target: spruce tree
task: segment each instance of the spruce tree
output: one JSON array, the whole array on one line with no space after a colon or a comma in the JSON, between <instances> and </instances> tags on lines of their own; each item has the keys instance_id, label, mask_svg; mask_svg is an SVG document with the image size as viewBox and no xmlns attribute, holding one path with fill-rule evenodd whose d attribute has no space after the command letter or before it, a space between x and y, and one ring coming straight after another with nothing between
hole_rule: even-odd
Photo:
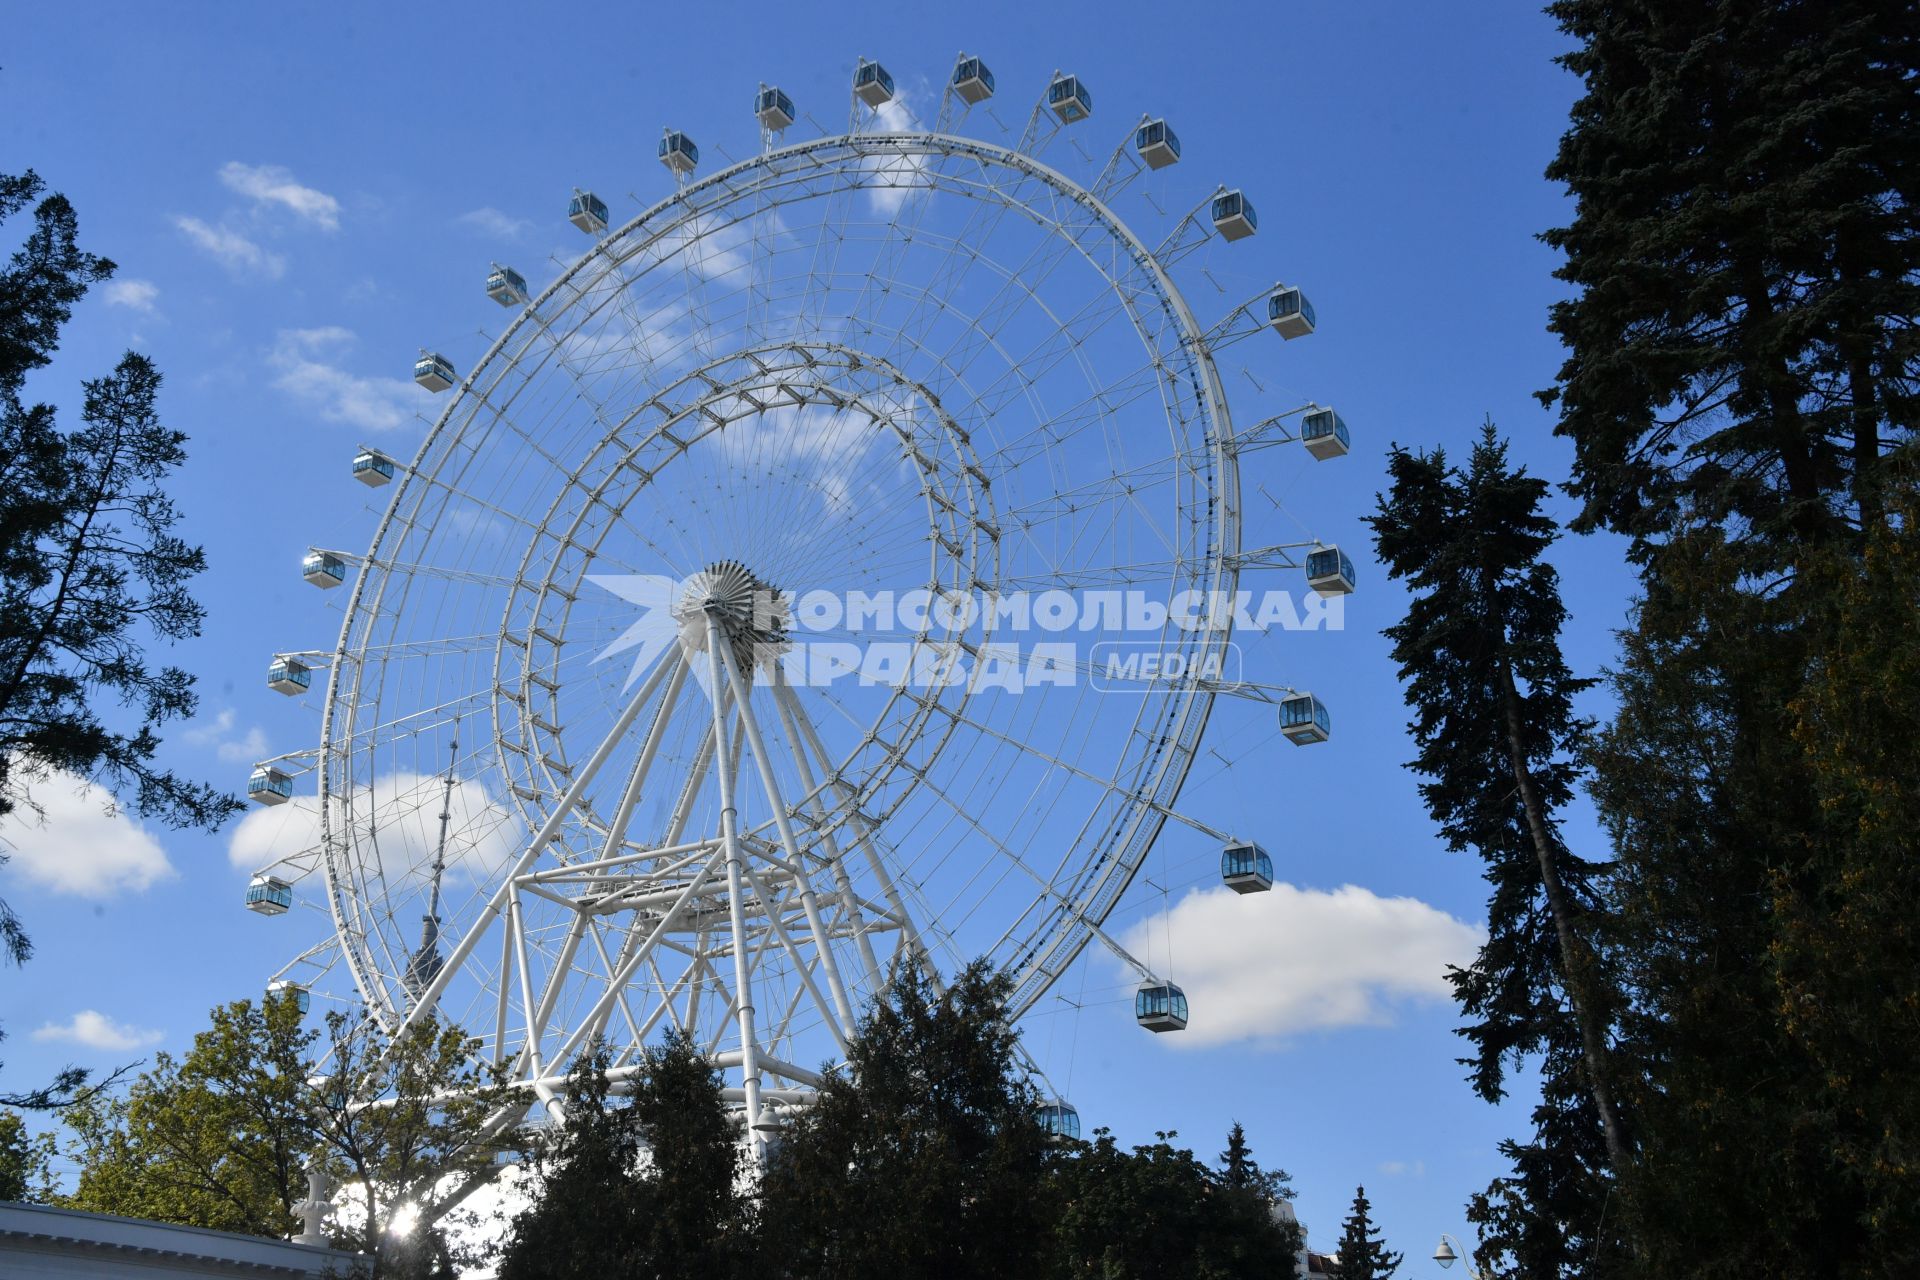
<instances>
[{"instance_id":1,"label":"spruce tree","mask_svg":"<svg viewBox=\"0 0 1920 1280\"><path fill-rule=\"evenodd\" d=\"M762 1180L760 1241L765 1267L812 1280L915 1280L1040 1274L1051 1249L1052 1212L1047 1171L1055 1149L1035 1118L1040 1098L1015 1059L1015 1034L1002 1015L1007 982L983 962L974 962L940 991L921 967L904 963L864 1018L849 1047L847 1071L831 1074L813 1105L797 1113L776 1149Z\"/></svg>"},{"instance_id":2,"label":"spruce tree","mask_svg":"<svg viewBox=\"0 0 1920 1280\"><path fill-rule=\"evenodd\" d=\"M1404 1255L1387 1249L1371 1218L1371 1204L1365 1195L1364 1186L1358 1186L1352 1204L1351 1211L1344 1221L1337 1251L1337 1280L1388 1280L1397 1270Z\"/></svg>"},{"instance_id":3,"label":"spruce tree","mask_svg":"<svg viewBox=\"0 0 1920 1280\"><path fill-rule=\"evenodd\" d=\"M642 1143L632 1106L610 1096L606 1073L613 1056L598 1043L581 1054L570 1067L563 1096L566 1123L549 1129L529 1150L521 1172L530 1203L510 1220L498 1267L499 1280L588 1280L592 1277L632 1273L647 1231L637 1187Z\"/></svg>"},{"instance_id":4,"label":"spruce tree","mask_svg":"<svg viewBox=\"0 0 1920 1280\"><path fill-rule=\"evenodd\" d=\"M1578 44L1564 61L1585 87L1551 171L1576 197L1576 218L1550 235L1574 294L1552 314L1568 359L1549 393L1573 446L1583 525L1629 534L1645 585L1614 680L1620 709L1593 751L1593 794L1617 851L1612 951L1634 996L1618 1051L1642 1148L1631 1202L1647 1268L1675 1276L1903 1274L1920 1252L1920 1094L1884 1083L1920 1051L1920 965L1911 925L1920 907L1908 842L1888 838L1920 769L1905 686L1920 632L1896 571L1908 555L1920 277L1913 176L1920 153L1920 30L1910 4L1874 0L1659 5L1649 0L1561 0L1551 10Z\"/></svg>"}]
</instances>

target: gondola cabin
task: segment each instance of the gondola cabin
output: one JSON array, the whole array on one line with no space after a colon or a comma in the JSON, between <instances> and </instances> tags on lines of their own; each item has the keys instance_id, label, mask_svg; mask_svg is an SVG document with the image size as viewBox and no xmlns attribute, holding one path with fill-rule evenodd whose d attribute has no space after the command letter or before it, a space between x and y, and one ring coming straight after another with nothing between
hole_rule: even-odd
<instances>
[{"instance_id":1,"label":"gondola cabin","mask_svg":"<svg viewBox=\"0 0 1920 1280\"><path fill-rule=\"evenodd\" d=\"M293 792L292 776L271 765L263 765L255 768L248 780L247 789L248 798L257 803L271 806L282 804L291 799Z\"/></svg>"},{"instance_id":2,"label":"gondola cabin","mask_svg":"<svg viewBox=\"0 0 1920 1280\"><path fill-rule=\"evenodd\" d=\"M865 104L877 110L892 100L895 93L894 80L882 65L862 58L858 63L853 83L853 92Z\"/></svg>"},{"instance_id":3,"label":"gondola cabin","mask_svg":"<svg viewBox=\"0 0 1920 1280\"><path fill-rule=\"evenodd\" d=\"M278 979L269 983L267 989L267 998L276 1000L292 997L299 1012L304 1015L311 1010L311 993L307 987L299 983L284 979Z\"/></svg>"},{"instance_id":4,"label":"gondola cabin","mask_svg":"<svg viewBox=\"0 0 1920 1280\"><path fill-rule=\"evenodd\" d=\"M699 151L693 141L683 133L669 129L664 131L657 152L660 162L677 175L684 176L692 173L698 165Z\"/></svg>"},{"instance_id":5,"label":"gondola cabin","mask_svg":"<svg viewBox=\"0 0 1920 1280\"><path fill-rule=\"evenodd\" d=\"M494 264L486 282L486 295L504 307L524 307L530 299L525 280L521 275L512 269Z\"/></svg>"},{"instance_id":6,"label":"gondola cabin","mask_svg":"<svg viewBox=\"0 0 1920 1280\"><path fill-rule=\"evenodd\" d=\"M758 89L755 100L755 115L762 127L770 131L781 131L791 126L795 119L794 105L790 97L778 88L762 84Z\"/></svg>"},{"instance_id":7,"label":"gondola cabin","mask_svg":"<svg viewBox=\"0 0 1920 1280\"><path fill-rule=\"evenodd\" d=\"M1047 101L1049 107L1062 123L1070 124L1089 118L1092 110L1091 94L1075 76L1057 74L1049 85Z\"/></svg>"},{"instance_id":8,"label":"gondola cabin","mask_svg":"<svg viewBox=\"0 0 1920 1280\"><path fill-rule=\"evenodd\" d=\"M1300 440L1315 459L1322 460L1347 455L1350 445L1349 432L1342 418L1333 409L1317 408L1304 416Z\"/></svg>"},{"instance_id":9,"label":"gondola cabin","mask_svg":"<svg viewBox=\"0 0 1920 1280\"><path fill-rule=\"evenodd\" d=\"M395 465L390 458L374 450L363 450L355 455L352 464L352 476L364 485L375 488L383 486L391 481L395 474Z\"/></svg>"},{"instance_id":10,"label":"gondola cabin","mask_svg":"<svg viewBox=\"0 0 1920 1280\"><path fill-rule=\"evenodd\" d=\"M1142 1026L1157 1033L1184 1030L1188 1022L1188 1003L1183 991L1178 986L1168 982L1149 981L1137 989L1135 1007L1136 1021Z\"/></svg>"},{"instance_id":11,"label":"gondola cabin","mask_svg":"<svg viewBox=\"0 0 1920 1280\"><path fill-rule=\"evenodd\" d=\"M1221 874L1223 884L1241 894L1264 892L1271 889L1273 882L1273 865L1270 857L1254 843L1234 842L1224 846L1221 861Z\"/></svg>"},{"instance_id":12,"label":"gondola cabin","mask_svg":"<svg viewBox=\"0 0 1920 1280\"><path fill-rule=\"evenodd\" d=\"M568 219L580 230L591 235L599 235L607 228L609 212L607 205L592 193L576 189L569 202Z\"/></svg>"},{"instance_id":13,"label":"gondola cabin","mask_svg":"<svg viewBox=\"0 0 1920 1280\"><path fill-rule=\"evenodd\" d=\"M992 97L994 90L994 80L991 72L983 61L976 57L962 57L956 65L951 82L955 94L971 107Z\"/></svg>"},{"instance_id":14,"label":"gondola cabin","mask_svg":"<svg viewBox=\"0 0 1920 1280\"><path fill-rule=\"evenodd\" d=\"M290 696L296 696L309 690L311 685L311 670L306 664L295 658L276 658L270 665L268 675L268 686L275 691Z\"/></svg>"},{"instance_id":15,"label":"gondola cabin","mask_svg":"<svg viewBox=\"0 0 1920 1280\"><path fill-rule=\"evenodd\" d=\"M1351 558L1336 547L1325 547L1309 552L1306 561L1306 570L1309 586L1321 596L1336 596L1350 594L1354 591L1355 571Z\"/></svg>"},{"instance_id":16,"label":"gondola cabin","mask_svg":"<svg viewBox=\"0 0 1920 1280\"><path fill-rule=\"evenodd\" d=\"M267 916L277 916L289 910L292 904L292 889L289 883L274 876L258 874L253 876L245 895L245 905L248 910Z\"/></svg>"},{"instance_id":17,"label":"gondola cabin","mask_svg":"<svg viewBox=\"0 0 1920 1280\"><path fill-rule=\"evenodd\" d=\"M1323 704L1310 694L1298 694L1283 699L1280 705L1280 723L1282 734L1296 745L1308 745L1327 741L1330 736L1330 716Z\"/></svg>"},{"instance_id":18,"label":"gondola cabin","mask_svg":"<svg viewBox=\"0 0 1920 1280\"><path fill-rule=\"evenodd\" d=\"M1163 119L1155 119L1142 124L1136 132L1135 143L1137 151L1143 161L1152 169L1158 170L1175 164L1180 159L1181 149L1177 136Z\"/></svg>"},{"instance_id":19,"label":"gondola cabin","mask_svg":"<svg viewBox=\"0 0 1920 1280\"><path fill-rule=\"evenodd\" d=\"M1268 299L1268 321L1271 327L1287 341L1314 333L1316 323L1314 310L1305 295L1297 288L1278 288Z\"/></svg>"},{"instance_id":20,"label":"gondola cabin","mask_svg":"<svg viewBox=\"0 0 1920 1280\"><path fill-rule=\"evenodd\" d=\"M418 385L437 393L451 387L458 378L452 364L442 354L423 352L414 365L414 379Z\"/></svg>"},{"instance_id":21,"label":"gondola cabin","mask_svg":"<svg viewBox=\"0 0 1920 1280\"><path fill-rule=\"evenodd\" d=\"M1257 216L1251 203L1238 189L1222 193L1212 201L1211 216L1215 231L1228 241L1235 241L1252 236L1257 231Z\"/></svg>"},{"instance_id":22,"label":"gondola cabin","mask_svg":"<svg viewBox=\"0 0 1920 1280\"><path fill-rule=\"evenodd\" d=\"M302 576L309 583L323 589L330 589L342 584L345 574L345 564L339 557L327 552L315 550L309 552L302 560Z\"/></svg>"},{"instance_id":23,"label":"gondola cabin","mask_svg":"<svg viewBox=\"0 0 1920 1280\"><path fill-rule=\"evenodd\" d=\"M1048 1136L1058 1139L1079 1139L1081 1135L1080 1119L1075 1108L1064 1102L1055 1101L1041 1105L1036 1111L1036 1119L1041 1128Z\"/></svg>"}]
</instances>

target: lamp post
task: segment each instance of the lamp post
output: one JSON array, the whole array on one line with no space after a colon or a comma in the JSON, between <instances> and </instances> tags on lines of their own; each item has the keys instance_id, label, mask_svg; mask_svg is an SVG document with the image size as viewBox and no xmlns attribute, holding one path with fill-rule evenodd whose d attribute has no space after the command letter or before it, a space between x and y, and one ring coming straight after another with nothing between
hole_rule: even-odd
<instances>
[{"instance_id":1,"label":"lamp post","mask_svg":"<svg viewBox=\"0 0 1920 1280\"><path fill-rule=\"evenodd\" d=\"M1461 1262L1470 1280L1485 1280L1483 1274L1466 1261L1466 1251L1464 1246L1443 1231L1432 1257L1443 1269L1450 1268L1456 1260Z\"/></svg>"}]
</instances>

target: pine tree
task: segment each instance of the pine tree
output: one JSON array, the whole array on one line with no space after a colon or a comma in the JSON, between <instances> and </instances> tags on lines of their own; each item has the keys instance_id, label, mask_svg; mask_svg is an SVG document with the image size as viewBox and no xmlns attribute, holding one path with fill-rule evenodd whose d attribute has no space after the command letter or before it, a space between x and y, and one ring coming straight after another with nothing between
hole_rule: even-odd
<instances>
[{"instance_id":1,"label":"pine tree","mask_svg":"<svg viewBox=\"0 0 1920 1280\"><path fill-rule=\"evenodd\" d=\"M27 240L0 271L0 818L17 809L38 817L33 788L101 781L135 812L175 826L215 828L240 807L238 800L155 766L159 726L194 713L193 678L180 668L148 665L147 641L174 642L197 634L203 613L187 588L205 558L173 533L178 516L163 488L166 478L184 460L185 435L160 423L155 405L161 377L148 358L129 351L111 374L86 383L80 425L62 430L52 405L25 400L27 375L49 364L74 304L114 271L114 263L79 248L76 212L62 195L39 198ZM41 1110L71 1102L88 1074L70 1067L47 1085L0 1098L0 1103ZM41 178L0 175L0 221L6 221L43 195ZM0 959L23 965L31 954L30 938L16 914L0 900Z\"/></svg>"},{"instance_id":2,"label":"pine tree","mask_svg":"<svg viewBox=\"0 0 1920 1280\"><path fill-rule=\"evenodd\" d=\"M1364 1185L1356 1188L1350 1213L1344 1221L1337 1251L1338 1262L1337 1280L1387 1280L1398 1270L1403 1254L1387 1249L1370 1216L1371 1205L1365 1194Z\"/></svg>"}]
</instances>

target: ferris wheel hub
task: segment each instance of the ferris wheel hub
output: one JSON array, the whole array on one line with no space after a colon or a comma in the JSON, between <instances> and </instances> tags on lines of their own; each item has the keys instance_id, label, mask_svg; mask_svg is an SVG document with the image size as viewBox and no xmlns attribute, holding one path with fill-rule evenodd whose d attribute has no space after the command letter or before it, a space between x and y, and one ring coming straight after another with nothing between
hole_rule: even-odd
<instances>
[{"instance_id":1,"label":"ferris wheel hub","mask_svg":"<svg viewBox=\"0 0 1920 1280\"><path fill-rule=\"evenodd\" d=\"M671 610L679 629L681 642L688 653L700 653L706 650L709 618L717 620L743 675L752 673L756 660L769 661L787 644L788 613L784 599L776 588L735 560L715 561L682 584Z\"/></svg>"}]
</instances>

